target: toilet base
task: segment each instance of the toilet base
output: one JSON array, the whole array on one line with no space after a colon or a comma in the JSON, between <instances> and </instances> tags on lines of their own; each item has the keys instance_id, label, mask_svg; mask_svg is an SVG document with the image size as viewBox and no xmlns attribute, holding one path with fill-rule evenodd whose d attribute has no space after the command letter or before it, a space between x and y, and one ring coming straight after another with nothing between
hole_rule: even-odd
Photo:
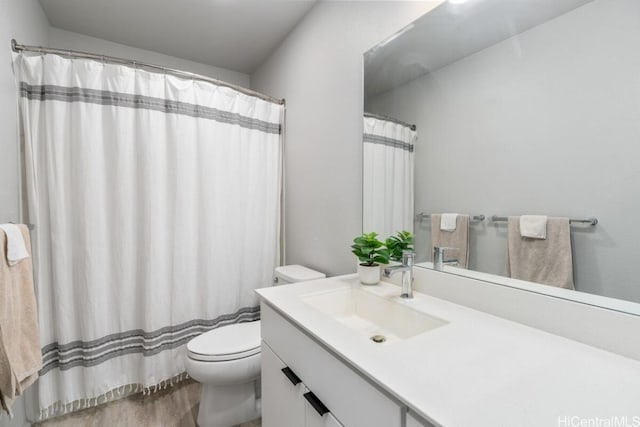
<instances>
[{"instance_id":1,"label":"toilet base","mask_svg":"<svg viewBox=\"0 0 640 427\"><path fill-rule=\"evenodd\" d=\"M259 418L261 414L261 410L260 399L256 399L256 380L248 383L220 386L215 386L203 384L197 422L200 427L229 427Z\"/></svg>"}]
</instances>

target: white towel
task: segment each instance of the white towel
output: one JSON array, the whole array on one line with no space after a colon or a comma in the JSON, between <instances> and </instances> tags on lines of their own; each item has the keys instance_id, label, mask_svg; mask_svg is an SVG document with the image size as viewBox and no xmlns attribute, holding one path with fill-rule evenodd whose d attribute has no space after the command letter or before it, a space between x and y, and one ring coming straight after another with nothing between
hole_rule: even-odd
<instances>
[{"instance_id":1,"label":"white towel","mask_svg":"<svg viewBox=\"0 0 640 427\"><path fill-rule=\"evenodd\" d=\"M537 239L546 239L547 223L547 216L539 215L521 215L520 218L520 236Z\"/></svg>"},{"instance_id":2,"label":"white towel","mask_svg":"<svg viewBox=\"0 0 640 427\"><path fill-rule=\"evenodd\" d=\"M456 213L442 213L441 216L440 226L440 230L447 231L451 232L456 230L456 226L458 214Z\"/></svg>"},{"instance_id":3,"label":"white towel","mask_svg":"<svg viewBox=\"0 0 640 427\"><path fill-rule=\"evenodd\" d=\"M17 225L13 224L0 224L0 228L6 233L7 239L7 250L6 254L8 263L12 267L24 259L29 258L29 254L26 248L23 236Z\"/></svg>"}]
</instances>

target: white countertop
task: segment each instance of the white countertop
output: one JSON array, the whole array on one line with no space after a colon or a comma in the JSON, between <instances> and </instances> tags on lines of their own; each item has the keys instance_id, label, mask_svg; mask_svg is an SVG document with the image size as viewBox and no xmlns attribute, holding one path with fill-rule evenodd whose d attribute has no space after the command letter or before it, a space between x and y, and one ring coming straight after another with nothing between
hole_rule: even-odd
<instances>
[{"instance_id":1,"label":"white countertop","mask_svg":"<svg viewBox=\"0 0 640 427\"><path fill-rule=\"evenodd\" d=\"M356 274L320 280L257 290L265 301L339 356L347 363L425 419L446 427L491 426L528 426L535 427L573 425L581 420L626 418L626 427L640 426L640 362L440 299L417 293L412 301L398 298L400 287L383 282L366 290L417 310L448 321L447 325L405 340L382 344L375 344L362 334L348 328L302 301L301 296L348 287L361 287Z\"/></svg>"}]
</instances>

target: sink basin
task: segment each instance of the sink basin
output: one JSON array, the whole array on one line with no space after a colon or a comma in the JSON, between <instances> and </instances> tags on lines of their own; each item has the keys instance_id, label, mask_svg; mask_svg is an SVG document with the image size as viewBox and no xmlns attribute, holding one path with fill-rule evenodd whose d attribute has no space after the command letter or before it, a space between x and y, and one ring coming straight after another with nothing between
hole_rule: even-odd
<instances>
[{"instance_id":1,"label":"sink basin","mask_svg":"<svg viewBox=\"0 0 640 427\"><path fill-rule=\"evenodd\" d=\"M399 302L397 296L389 297L383 297L358 288L347 288L338 290L304 296L301 298L305 303L336 320L351 329L365 334L375 342L381 341L387 343L406 339L442 326L449 322L443 320L409 308Z\"/></svg>"}]
</instances>

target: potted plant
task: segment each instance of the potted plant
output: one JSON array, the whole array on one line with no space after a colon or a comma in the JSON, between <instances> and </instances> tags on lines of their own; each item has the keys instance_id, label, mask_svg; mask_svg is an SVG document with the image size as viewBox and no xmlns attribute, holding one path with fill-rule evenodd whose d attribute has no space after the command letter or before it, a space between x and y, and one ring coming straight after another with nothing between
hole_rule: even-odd
<instances>
[{"instance_id":1,"label":"potted plant","mask_svg":"<svg viewBox=\"0 0 640 427\"><path fill-rule=\"evenodd\" d=\"M398 232L395 236L391 236L386 239L385 244L389 252L390 259L395 261L402 262L402 252L405 250L413 250L414 238L413 233L403 230Z\"/></svg>"},{"instance_id":2,"label":"potted plant","mask_svg":"<svg viewBox=\"0 0 640 427\"><path fill-rule=\"evenodd\" d=\"M364 233L354 239L354 243L351 247L353 252L360 262L358 269L361 283L367 285L376 285L380 280L380 264L387 264L389 261L389 251L377 237L377 233L373 232L369 233Z\"/></svg>"}]
</instances>

